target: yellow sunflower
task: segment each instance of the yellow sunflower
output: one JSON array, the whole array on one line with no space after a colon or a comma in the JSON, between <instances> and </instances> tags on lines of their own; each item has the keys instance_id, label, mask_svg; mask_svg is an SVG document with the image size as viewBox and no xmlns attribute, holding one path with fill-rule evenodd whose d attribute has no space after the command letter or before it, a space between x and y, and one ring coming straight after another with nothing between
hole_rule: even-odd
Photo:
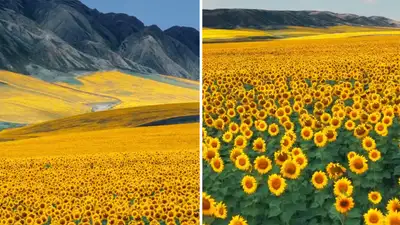
<instances>
[{"instance_id":1,"label":"yellow sunflower","mask_svg":"<svg viewBox=\"0 0 400 225\"><path fill-rule=\"evenodd\" d=\"M351 210L354 206L354 201L352 197L347 197L342 195L337 197L336 198L335 207L337 211L343 214L346 213Z\"/></svg>"},{"instance_id":2,"label":"yellow sunflower","mask_svg":"<svg viewBox=\"0 0 400 225\"><path fill-rule=\"evenodd\" d=\"M354 130L354 129L356 126L355 122L351 120L347 120L345 123L345 129L350 131Z\"/></svg>"},{"instance_id":3,"label":"yellow sunflower","mask_svg":"<svg viewBox=\"0 0 400 225\"><path fill-rule=\"evenodd\" d=\"M212 148L208 148L207 146L203 145L203 159L204 159L209 162L215 157L219 157L219 154L216 149Z\"/></svg>"},{"instance_id":4,"label":"yellow sunflower","mask_svg":"<svg viewBox=\"0 0 400 225\"><path fill-rule=\"evenodd\" d=\"M355 155L354 157L349 160L349 166L351 171L357 174L362 174L368 170L368 166L367 159L363 156L359 155Z\"/></svg>"},{"instance_id":5,"label":"yellow sunflower","mask_svg":"<svg viewBox=\"0 0 400 225\"><path fill-rule=\"evenodd\" d=\"M378 161L381 157L381 152L375 149L374 149L370 151L368 155L370 160L374 162Z\"/></svg>"},{"instance_id":6,"label":"yellow sunflower","mask_svg":"<svg viewBox=\"0 0 400 225\"><path fill-rule=\"evenodd\" d=\"M396 212L390 212L386 215L385 220L385 225L399 225L400 223L400 212L398 211Z\"/></svg>"},{"instance_id":7,"label":"yellow sunflower","mask_svg":"<svg viewBox=\"0 0 400 225\"><path fill-rule=\"evenodd\" d=\"M233 148L230 152L230 158L232 162L235 162L238 156L242 154L243 153L243 149L239 148L235 148L237 147Z\"/></svg>"},{"instance_id":8,"label":"yellow sunflower","mask_svg":"<svg viewBox=\"0 0 400 225\"><path fill-rule=\"evenodd\" d=\"M224 164L223 160L219 157L216 157L212 158L212 159L210 163L212 168L214 172L219 173L221 173L222 172L224 168Z\"/></svg>"},{"instance_id":9,"label":"yellow sunflower","mask_svg":"<svg viewBox=\"0 0 400 225\"><path fill-rule=\"evenodd\" d=\"M272 168L272 161L266 156L259 156L255 159L254 164L254 168L261 174L265 174L269 172Z\"/></svg>"},{"instance_id":10,"label":"yellow sunflower","mask_svg":"<svg viewBox=\"0 0 400 225\"><path fill-rule=\"evenodd\" d=\"M332 163L332 162L327 165L326 170L328 174L329 178L333 179L337 179L341 177L346 171L346 168L345 168L341 165L338 163Z\"/></svg>"},{"instance_id":11,"label":"yellow sunflower","mask_svg":"<svg viewBox=\"0 0 400 225\"><path fill-rule=\"evenodd\" d=\"M241 155L237 156L236 160L235 161L235 166L239 169L244 171L249 169L250 165L250 161L248 156L246 154L242 153Z\"/></svg>"},{"instance_id":12,"label":"yellow sunflower","mask_svg":"<svg viewBox=\"0 0 400 225\"><path fill-rule=\"evenodd\" d=\"M303 170L308 164L308 160L306 156L307 155L301 154L299 154L293 157L293 161L298 164L301 170Z\"/></svg>"},{"instance_id":13,"label":"yellow sunflower","mask_svg":"<svg viewBox=\"0 0 400 225\"><path fill-rule=\"evenodd\" d=\"M214 214L215 206L215 201L211 196L204 192L202 194L202 209L203 215L210 216L212 216Z\"/></svg>"},{"instance_id":14,"label":"yellow sunflower","mask_svg":"<svg viewBox=\"0 0 400 225\"><path fill-rule=\"evenodd\" d=\"M340 196L342 195L347 196L351 196L353 192L353 186L350 180L345 177L343 177L336 181L335 180L334 187L334 193L336 196Z\"/></svg>"},{"instance_id":15,"label":"yellow sunflower","mask_svg":"<svg viewBox=\"0 0 400 225\"><path fill-rule=\"evenodd\" d=\"M386 208L388 212L396 212L400 213L400 202L398 198L394 198L390 200L389 201L387 204Z\"/></svg>"},{"instance_id":16,"label":"yellow sunflower","mask_svg":"<svg viewBox=\"0 0 400 225\"><path fill-rule=\"evenodd\" d=\"M244 136L240 135L239 135L235 138L234 143L235 147L236 147L244 149L247 145L247 140Z\"/></svg>"},{"instance_id":17,"label":"yellow sunflower","mask_svg":"<svg viewBox=\"0 0 400 225\"><path fill-rule=\"evenodd\" d=\"M311 181L313 185L316 189L323 189L328 183L328 179L325 173L326 172L319 171L317 171L313 173Z\"/></svg>"},{"instance_id":18,"label":"yellow sunflower","mask_svg":"<svg viewBox=\"0 0 400 225\"><path fill-rule=\"evenodd\" d=\"M218 138L211 138L209 139L208 148L212 148L217 150L218 152L221 146L220 142Z\"/></svg>"},{"instance_id":19,"label":"yellow sunflower","mask_svg":"<svg viewBox=\"0 0 400 225\"><path fill-rule=\"evenodd\" d=\"M366 225L383 225L384 221L384 217L382 213L379 209L369 209L368 212L363 215L364 219Z\"/></svg>"},{"instance_id":20,"label":"yellow sunflower","mask_svg":"<svg viewBox=\"0 0 400 225\"><path fill-rule=\"evenodd\" d=\"M355 156L356 154L356 152L352 151L350 151L347 155L348 160L349 160Z\"/></svg>"},{"instance_id":21,"label":"yellow sunflower","mask_svg":"<svg viewBox=\"0 0 400 225\"><path fill-rule=\"evenodd\" d=\"M368 197L369 201L373 203L374 204L379 204L381 202L382 198L381 194L379 192L375 191L371 191L368 195Z\"/></svg>"},{"instance_id":22,"label":"yellow sunflower","mask_svg":"<svg viewBox=\"0 0 400 225\"><path fill-rule=\"evenodd\" d=\"M237 123L233 122L232 121L229 125L229 131L234 134L237 134L239 131L239 125Z\"/></svg>"},{"instance_id":23,"label":"yellow sunflower","mask_svg":"<svg viewBox=\"0 0 400 225\"><path fill-rule=\"evenodd\" d=\"M296 179L299 177L300 173L300 167L295 161L291 160L286 160L282 165L280 173L284 176L283 177L291 179Z\"/></svg>"},{"instance_id":24,"label":"yellow sunflower","mask_svg":"<svg viewBox=\"0 0 400 225\"><path fill-rule=\"evenodd\" d=\"M266 150L266 144L264 140L262 139L264 138L258 137L255 141L254 139L253 146L253 150L257 152L265 152Z\"/></svg>"},{"instance_id":25,"label":"yellow sunflower","mask_svg":"<svg viewBox=\"0 0 400 225\"><path fill-rule=\"evenodd\" d=\"M301 148L297 147L296 147L292 149L291 152L292 156L296 156L302 154L303 154L303 152Z\"/></svg>"},{"instance_id":26,"label":"yellow sunflower","mask_svg":"<svg viewBox=\"0 0 400 225\"><path fill-rule=\"evenodd\" d=\"M225 204L226 203L220 202L216 205L214 212L214 216L220 219L226 219L227 215L227 208Z\"/></svg>"},{"instance_id":27,"label":"yellow sunflower","mask_svg":"<svg viewBox=\"0 0 400 225\"><path fill-rule=\"evenodd\" d=\"M365 126L364 124L358 124L360 125L356 126L353 133L356 138L361 139L367 136L369 131L368 130Z\"/></svg>"},{"instance_id":28,"label":"yellow sunflower","mask_svg":"<svg viewBox=\"0 0 400 225\"><path fill-rule=\"evenodd\" d=\"M268 132L271 136L275 136L278 135L279 131L279 126L276 124L275 123L271 124L268 128Z\"/></svg>"},{"instance_id":29,"label":"yellow sunflower","mask_svg":"<svg viewBox=\"0 0 400 225\"><path fill-rule=\"evenodd\" d=\"M301 134L302 138L305 140L310 140L312 139L314 134L312 128L310 127L304 127L303 129L302 127Z\"/></svg>"},{"instance_id":30,"label":"yellow sunflower","mask_svg":"<svg viewBox=\"0 0 400 225\"><path fill-rule=\"evenodd\" d=\"M237 216L233 216L231 220L228 225L248 225L247 221L242 217L238 215Z\"/></svg>"},{"instance_id":31,"label":"yellow sunflower","mask_svg":"<svg viewBox=\"0 0 400 225\"><path fill-rule=\"evenodd\" d=\"M326 127L324 130L324 132L326 135L328 142L332 142L336 141L337 137L337 132L334 127Z\"/></svg>"},{"instance_id":32,"label":"yellow sunflower","mask_svg":"<svg viewBox=\"0 0 400 225\"><path fill-rule=\"evenodd\" d=\"M328 139L325 133L321 131L320 131L316 133L315 132L314 138L314 142L316 146L320 147L324 147L327 143Z\"/></svg>"},{"instance_id":33,"label":"yellow sunflower","mask_svg":"<svg viewBox=\"0 0 400 225\"><path fill-rule=\"evenodd\" d=\"M283 150L278 151L274 152L274 156L275 162L278 166L280 166L287 160L291 158L287 151Z\"/></svg>"},{"instance_id":34,"label":"yellow sunflower","mask_svg":"<svg viewBox=\"0 0 400 225\"><path fill-rule=\"evenodd\" d=\"M233 134L229 131L227 131L223 134L222 138L224 142L229 143L233 138Z\"/></svg>"},{"instance_id":35,"label":"yellow sunflower","mask_svg":"<svg viewBox=\"0 0 400 225\"><path fill-rule=\"evenodd\" d=\"M257 187L257 183L256 179L253 176L247 175L245 176L244 176L241 182L242 187L245 193L250 194L254 193L256 191Z\"/></svg>"},{"instance_id":36,"label":"yellow sunflower","mask_svg":"<svg viewBox=\"0 0 400 225\"><path fill-rule=\"evenodd\" d=\"M285 191L287 184L286 185L286 180L279 175L277 174L273 174L269 176L268 181L268 185L269 189L274 195L279 196Z\"/></svg>"},{"instance_id":37,"label":"yellow sunflower","mask_svg":"<svg viewBox=\"0 0 400 225\"><path fill-rule=\"evenodd\" d=\"M267 123L266 122L262 120L258 120L257 122L256 120L255 126L258 131L264 132L268 127Z\"/></svg>"},{"instance_id":38,"label":"yellow sunflower","mask_svg":"<svg viewBox=\"0 0 400 225\"><path fill-rule=\"evenodd\" d=\"M374 139L369 136L365 137L364 137L362 141L362 145L363 149L367 151L371 151L371 150L376 148L376 143Z\"/></svg>"},{"instance_id":39,"label":"yellow sunflower","mask_svg":"<svg viewBox=\"0 0 400 225\"><path fill-rule=\"evenodd\" d=\"M383 123L382 122L378 122L377 124L376 122L374 129L377 134L381 136L387 136L388 132L387 126Z\"/></svg>"}]
</instances>

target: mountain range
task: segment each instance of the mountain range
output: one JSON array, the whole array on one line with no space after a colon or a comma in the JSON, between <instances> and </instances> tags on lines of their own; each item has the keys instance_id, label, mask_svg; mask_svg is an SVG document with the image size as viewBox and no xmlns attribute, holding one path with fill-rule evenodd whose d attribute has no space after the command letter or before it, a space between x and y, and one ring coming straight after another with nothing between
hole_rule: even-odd
<instances>
[{"instance_id":1,"label":"mountain range","mask_svg":"<svg viewBox=\"0 0 400 225\"><path fill-rule=\"evenodd\" d=\"M258 29L271 28L275 28L279 29L283 26L295 26L318 27L325 27L342 25L355 26L368 26L391 27L400 27L400 22L383 17L375 16L368 17L351 14L342 14L325 11L282 11L268 10L246 9L215 9L213 10L203 10L203 27L224 29L245 28L253 28Z\"/></svg>"},{"instance_id":2,"label":"mountain range","mask_svg":"<svg viewBox=\"0 0 400 225\"><path fill-rule=\"evenodd\" d=\"M95 9L91 9L78 0L0 0L0 69L31 75L49 81L64 80L79 74L102 70L112 70L116 69L146 74L156 73L197 80L199 79L199 31L193 28L175 26L163 31L156 25L146 26L137 17L119 13L102 13Z\"/></svg>"}]
</instances>

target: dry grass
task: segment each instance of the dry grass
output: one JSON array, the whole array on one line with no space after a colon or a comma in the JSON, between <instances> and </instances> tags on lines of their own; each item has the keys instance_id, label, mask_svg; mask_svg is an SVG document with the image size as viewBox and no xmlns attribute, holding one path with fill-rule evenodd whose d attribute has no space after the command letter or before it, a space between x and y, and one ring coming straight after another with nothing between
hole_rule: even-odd
<instances>
[{"instance_id":1,"label":"dry grass","mask_svg":"<svg viewBox=\"0 0 400 225\"><path fill-rule=\"evenodd\" d=\"M183 103L181 104L169 104L153 106L146 106L123 109L119 109L100 112L90 113L75 116L46 122L25 127L7 130L0 132L0 140L17 139L58 134L63 133L82 132L96 130L100 130L130 127L135 127L159 120L187 116L199 115L199 103Z\"/></svg>"}]
</instances>

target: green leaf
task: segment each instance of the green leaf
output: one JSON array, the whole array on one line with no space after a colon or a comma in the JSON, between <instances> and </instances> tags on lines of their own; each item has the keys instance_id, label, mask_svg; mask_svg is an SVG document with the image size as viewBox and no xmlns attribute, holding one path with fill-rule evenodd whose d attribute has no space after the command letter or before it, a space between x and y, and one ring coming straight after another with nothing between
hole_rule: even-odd
<instances>
[{"instance_id":1,"label":"green leaf","mask_svg":"<svg viewBox=\"0 0 400 225\"><path fill-rule=\"evenodd\" d=\"M361 210L358 208L354 208L348 213L347 217L350 218L360 218L361 216Z\"/></svg>"},{"instance_id":2,"label":"green leaf","mask_svg":"<svg viewBox=\"0 0 400 225\"><path fill-rule=\"evenodd\" d=\"M396 175L400 175L400 165L399 165L394 168L394 172L393 175L398 176Z\"/></svg>"},{"instance_id":3,"label":"green leaf","mask_svg":"<svg viewBox=\"0 0 400 225\"><path fill-rule=\"evenodd\" d=\"M268 214L269 218L277 216L282 212L280 208L281 207L275 206L271 206L273 207L270 207Z\"/></svg>"},{"instance_id":4,"label":"green leaf","mask_svg":"<svg viewBox=\"0 0 400 225\"><path fill-rule=\"evenodd\" d=\"M344 224L347 225L361 225L361 219L357 218L349 218L351 219L346 219Z\"/></svg>"}]
</instances>

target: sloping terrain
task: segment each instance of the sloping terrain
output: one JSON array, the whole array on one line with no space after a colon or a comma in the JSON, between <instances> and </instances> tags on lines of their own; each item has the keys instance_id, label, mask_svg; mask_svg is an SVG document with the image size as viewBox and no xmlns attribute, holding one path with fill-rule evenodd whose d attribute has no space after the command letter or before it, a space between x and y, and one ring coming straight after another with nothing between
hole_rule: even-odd
<instances>
[{"instance_id":1,"label":"sloping terrain","mask_svg":"<svg viewBox=\"0 0 400 225\"><path fill-rule=\"evenodd\" d=\"M278 39L301 38L318 38L316 39L327 38L348 37L355 36L378 35L396 35L400 34L400 28L384 27L367 27L345 26L319 27L311 27L290 26L280 29L239 29L225 29L203 28L203 42L213 43L214 42L246 41L257 40L273 40Z\"/></svg>"},{"instance_id":2,"label":"sloping terrain","mask_svg":"<svg viewBox=\"0 0 400 225\"><path fill-rule=\"evenodd\" d=\"M194 29L187 33L185 28L180 28L176 31L168 34L162 31L155 33L146 30L154 30L155 25L147 27L136 17L123 14L111 13L103 14L94 9L90 9L78 0L20 0L14 1L8 0L0 2L0 42L5 44L0 45L0 68L24 74L31 74L47 81L61 80L81 72L117 69L143 73L156 73L168 74L193 79L199 79L199 71L198 66L199 58L196 54L194 43L199 36L199 32ZM138 58L136 54L129 54L133 52L147 52L147 46L142 40L155 39L158 43L153 43L158 47ZM137 41L131 41L136 40L142 44L137 45Z\"/></svg>"},{"instance_id":3,"label":"sloping terrain","mask_svg":"<svg viewBox=\"0 0 400 225\"><path fill-rule=\"evenodd\" d=\"M120 100L120 104L115 107L118 108L123 108L149 105L153 105L171 103L199 102L199 90L182 87L137 76L128 75L117 71L110 71L108 72L100 72L85 76L78 77L77 80L82 84L57 83L61 86L81 91L92 93L97 93L103 95L112 97Z\"/></svg>"},{"instance_id":4,"label":"sloping terrain","mask_svg":"<svg viewBox=\"0 0 400 225\"><path fill-rule=\"evenodd\" d=\"M284 26L326 27L342 25L355 26L368 26L391 27L400 27L400 22L383 17L374 16L368 17L351 14L342 14L324 11L283 11L267 10L245 9L216 9L214 10L203 10L203 27L227 29L242 28L249 28L260 29L265 28L276 29L280 29Z\"/></svg>"},{"instance_id":5,"label":"sloping terrain","mask_svg":"<svg viewBox=\"0 0 400 225\"><path fill-rule=\"evenodd\" d=\"M26 127L11 129L0 132L0 140L7 141L17 139L22 139L49 135L91 131L142 126L151 123L168 119L176 119L175 123L181 123L178 118L190 116L199 116L199 103L184 103L180 104L168 104L153 106L148 106L111 110L100 112L96 112L79 115L27 126ZM194 118L190 121L184 119L182 123L197 122Z\"/></svg>"},{"instance_id":6,"label":"sloping terrain","mask_svg":"<svg viewBox=\"0 0 400 225\"><path fill-rule=\"evenodd\" d=\"M120 152L127 152L146 149L149 151L174 151L181 150L185 148L198 153L198 149L199 123L191 123L189 124L182 124L154 127L122 128L76 133L65 133L57 135L50 135L42 137L15 141L4 142L0 142L0 157L20 158L25 157L44 157L89 154Z\"/></svg>"},{"instance_id":7,"label":"sloping terrain","mask_svg":"<svg viewBox=\"0 0 400 225\"><path fill-rule=\"evenodd\" d=\"M79 77L78 84L73 85L66 83L49 83L36 78L10 72L0 71L0 121L11 123L26 124L32 124L90 112L98 110L103 110L113 107L119 108L170 103L198 102L198 90L183 87L141 77L115 72L105 72Z\"/></svg>"}]
</instances>

